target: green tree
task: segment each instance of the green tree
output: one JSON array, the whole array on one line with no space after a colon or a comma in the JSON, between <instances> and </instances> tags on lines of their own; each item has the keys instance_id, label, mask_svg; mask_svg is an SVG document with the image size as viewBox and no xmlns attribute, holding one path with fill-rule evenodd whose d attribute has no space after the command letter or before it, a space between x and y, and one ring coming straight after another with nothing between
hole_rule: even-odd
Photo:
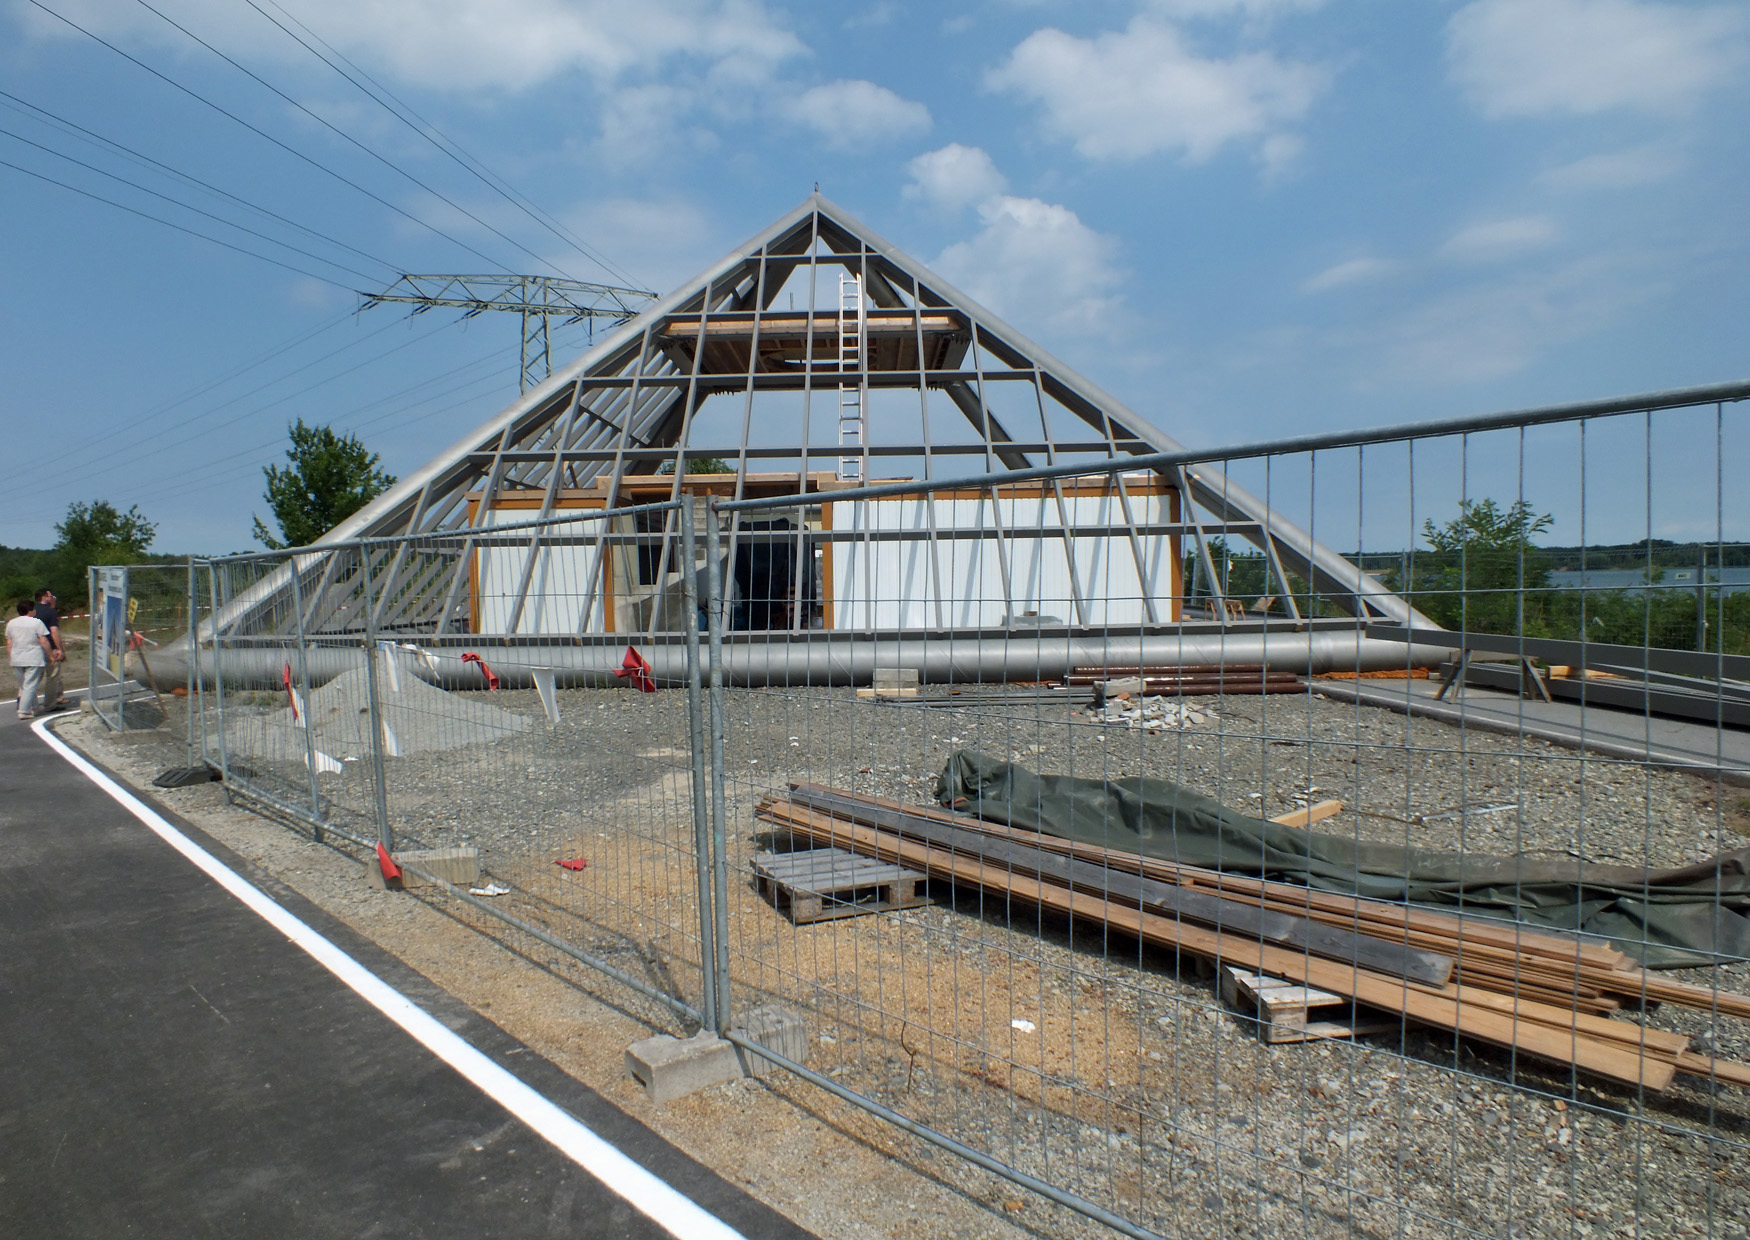
<instances>
[{"instance_id":1,"label":"green tree","mask_svg":"<svg viewBox=\"0 0 1750 1240\"><path fill-rule=\"evenodd\" d=\"M708 457L689 459L686 466L688 474L732 474L737 472L736 467L722 458ZM657 471L661 475L673 475L675 468L674 463L671 459L662 462Z\"/></svg>"},{"instance_id":2,"label":"green tree","mask_svg":"<svg viewBox=\"0 0 1750 1240\"><path fill-rule=\"evenodd\" d=\"M1504 508L1488 498L1475 501L1461 501L1459 515L1439 527L1427 519L1422 532L1430 550L1416 557L1413 581L1415 606L1445 627L1506 634L1546 635L1550 558L1533 544L1533 539L1554 524L1552 514L1537 515L1523 498Z\"/></svg>"},{"instance_id":3,"label":"green tree","mask_svg":"<svg viewBox=\"0 0 1750 1240\"><path fill-rule=\"evenodd\" d=\"M38 581L31 586L32 591L46 584L64 600L86 597L87 589L87 570L92 564L117 565L137 563L145 559L156 532L156 525L145 517L135 505L123 513L106 500L96 500L90 503L76 502L69 504L65 519L56 525L58 540L51 553L54 567L52 581Z\"/></svg>"},{"instance_id":4,"label":"green tree","mask_svg":"<svg viewBox=\"0 0 1750 1240\"><path fill-rule=\"evenodd\" d=\"M286 452L288 467L269 465L264 468L267 484L264 496L280 530L277 538L257 515L254 520L254 537L271 549L308 546L395 483L396 479L378 467L379 455L369 452L355 434L337 435L329 426L307 426L301 418L287 429L292 446Z\"/></svg>"}]
</instances>

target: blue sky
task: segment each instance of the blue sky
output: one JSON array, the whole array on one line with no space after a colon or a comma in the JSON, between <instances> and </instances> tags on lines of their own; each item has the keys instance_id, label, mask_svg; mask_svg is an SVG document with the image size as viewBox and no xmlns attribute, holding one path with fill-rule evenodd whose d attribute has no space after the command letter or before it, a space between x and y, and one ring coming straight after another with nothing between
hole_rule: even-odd
<instances>
[{"instance_id":1,"label":"blue sky","mask_svg":"<svg viewBox=\"0 0 1750 1240\"><path fill-rule=\"evenodd\" d=\"M1178 0L827 5L719 0L638 3L547 0L152 0L3 0L0 20L1 258L8 295L0 305L0 413L9 431L0 543L44 546L71 499L136 503L160 525L158 550L214 552L246 548L263 478L293 416L357 430L395 473L408 470L516 396L516 319L358 310L358 293L405 271L541 270L665 291L820 188L1184 442L1202 446L1750 377L1750 6L1629 0ZM326 44L556 221L550 229L301 47L269 18ZM45 176L299 268L290 271L39 180ZM252 229L276 244L143 192L138 185ZM219 198L143 158L248 201Z\"/></svg>"}]
</instances>

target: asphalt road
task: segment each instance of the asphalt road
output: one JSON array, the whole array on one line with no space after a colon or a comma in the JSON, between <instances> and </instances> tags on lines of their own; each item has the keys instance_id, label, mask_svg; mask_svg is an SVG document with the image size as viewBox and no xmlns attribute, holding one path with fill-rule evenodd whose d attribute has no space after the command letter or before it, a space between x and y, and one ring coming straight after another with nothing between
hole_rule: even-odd
<instances>
[{"instance_id":1,"label":"asphalt road","mask_svg":"<svg viewBox=\"0 0 1750 1240\"><path fill-rule=\"evenodd\" d=\"M649 1202L668 1190L646 1184L642 1212L627 1200L625 1174L611 1188L506 1108L504 1089L490 1095L305 950L166 842L0 705L0 1233L7 1238L218 1237L644 1237L736 1231L747 1237L807 1237L807 1233L705 1168L406 967L171 814L153 807L183 834L490 1060L588 1128L676 1192L665 1227L652 1220Z\"/></svg>"}]
</instances>

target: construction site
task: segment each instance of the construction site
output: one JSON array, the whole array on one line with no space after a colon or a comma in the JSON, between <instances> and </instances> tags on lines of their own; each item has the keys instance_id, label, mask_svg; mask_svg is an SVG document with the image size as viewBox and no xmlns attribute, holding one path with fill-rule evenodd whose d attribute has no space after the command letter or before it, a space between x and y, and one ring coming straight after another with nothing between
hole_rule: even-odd
<instances>
[{"instance_id":1,"label":"construction site","mask_svg":"<svg viewBox=\"0 0 1750 1240\"><path fill-rule=\"evenodd\" d=\"M92 711L66 737L119 771L421 970L802 1226L837 1235L1740 1236L1750 1228L1750 659L1719 574L1742 524L1737 441L1750 383L1208 450L1188 449L818 193L697 276L600 333L591 347L307 548L93 572ZM1646 580L1628 603L1695 598L1694 639L1595 640L1601 588L1530 579L1524 544L1506 573L1474 551L1412 563L1421 535L1492 498L1544 508L1574 497L1649 513ZM1653 513L1699 527L1700 576L1678 584L1651 571ZM503 954L491 968L464 967L463 933ZM1612 452L1645 450L1644 474L1600 467Z\"/></svg>"}]
</instances>

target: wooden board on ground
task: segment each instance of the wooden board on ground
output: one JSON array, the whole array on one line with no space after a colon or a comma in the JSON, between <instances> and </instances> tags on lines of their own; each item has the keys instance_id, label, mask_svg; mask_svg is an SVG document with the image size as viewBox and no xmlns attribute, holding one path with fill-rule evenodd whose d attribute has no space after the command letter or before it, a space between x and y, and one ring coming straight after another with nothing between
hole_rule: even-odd
<instances>
[{"instance_id":1,"label":"wooden board on ground","mask_svg":"<svg viewBox=\"0 0 1750 1240\"><path fill-rule=\"evenodd\" d=\"M1325 800L1298 810L1273 817L1270 821L1282 825L1293 827L1306 827L1334 816L1344 810L1344 803L1339 800Z\"/></svg>"},{"instance_id":2,"label":"wooden board on ground","mask_svg":"<svg viewBox=\"0 0 1750 1240\"><path fill-rule=\"evenodd\" d=\"M1399 1030L1402 1022L1369 1013L1344 996L1275 977L1223 965L1218 987L1222 1001L1252 1021L1261 1040L1270 1044L1296 1043L1324 1039L1347 1038Z\"/></svg>"},{"instance_id":3,"label":"wooden board on ground","mask_svg":"<svg viewBox=\"0 0 1750 1240\"><path fill-rule=\"evenodd\" d=\"M760 894L797 924L921 906L929 902L919 889L926 876L896 864L881 862L834 846L784 853L758 853L751 862Z\"/></svg>"}]
</instances>

